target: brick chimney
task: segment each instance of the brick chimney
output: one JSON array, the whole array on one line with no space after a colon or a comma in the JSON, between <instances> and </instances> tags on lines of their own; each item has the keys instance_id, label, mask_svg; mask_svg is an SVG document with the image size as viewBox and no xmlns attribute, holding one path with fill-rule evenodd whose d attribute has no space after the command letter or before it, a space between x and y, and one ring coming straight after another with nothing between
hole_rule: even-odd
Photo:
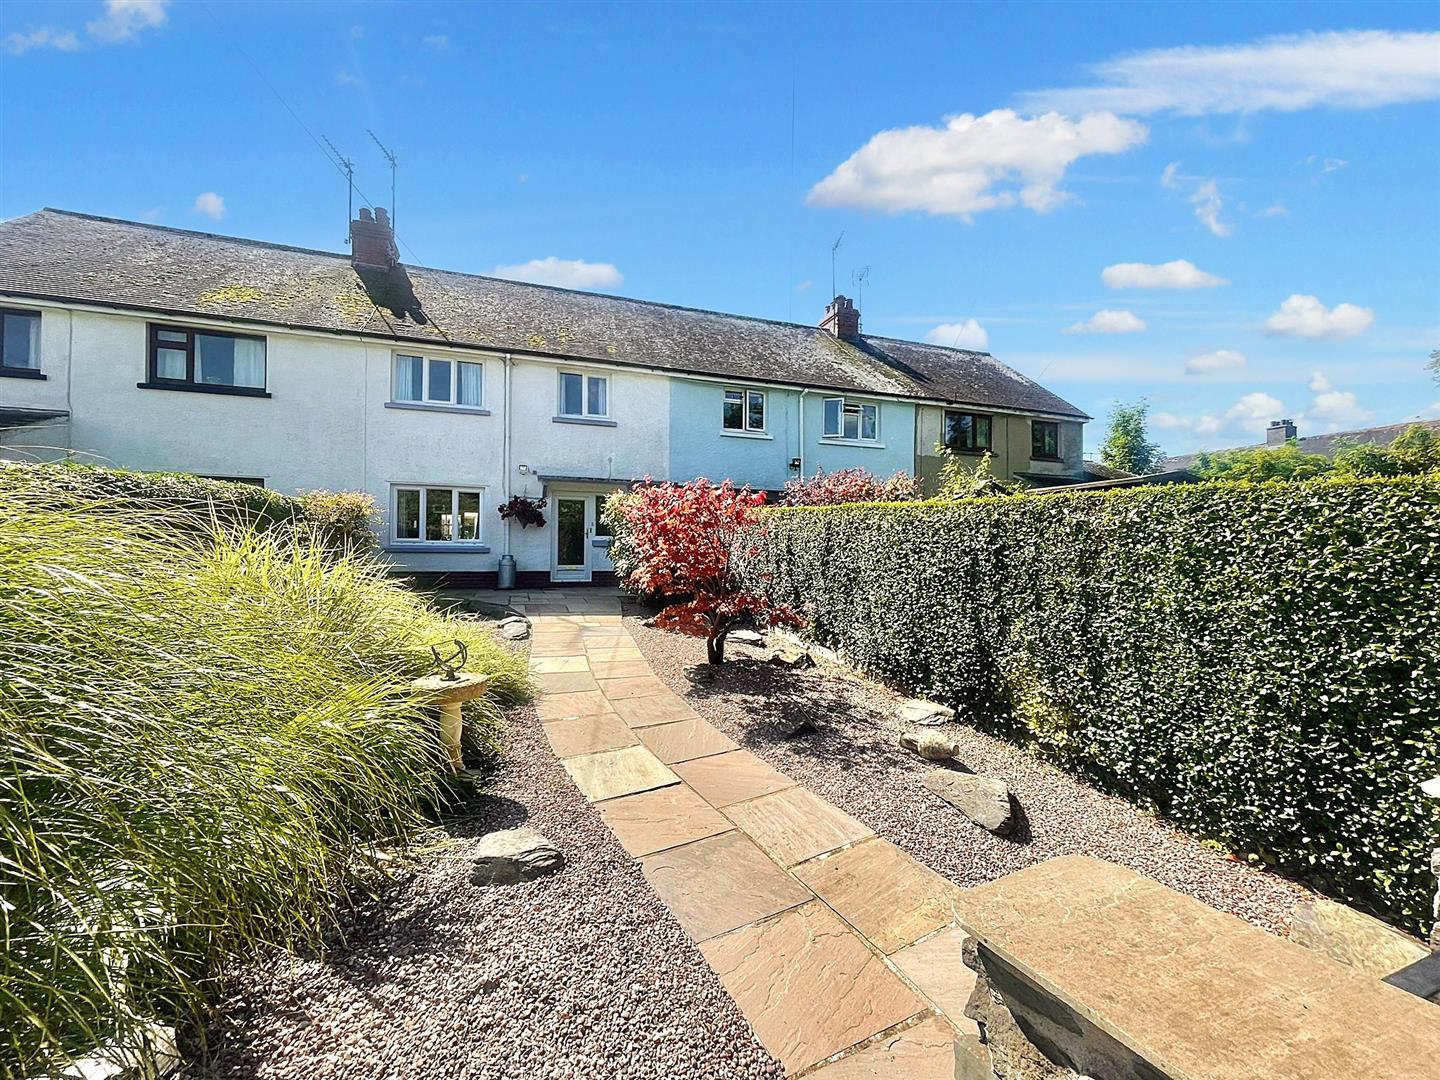
<instances>
[{"instance_id":1,"label":"brick chimney","mask_svg":"<svg viewBox=\"0 0 1440 1080\"><path fill-rule=\"evenodd\" d=\"M1280 446L1297 437L1297 429L1293 419L1284 419L1270 422L1266 435L1266 445L1271 446Z\"/></svg>"},{"instance_id":2,"label":"brick chimney","mask_svg":"<svg viewBox=\"0 0 1440 1080\"><path fill-rule=\"evenodd\" d=\"M384 208L377 208L373 216L368 208L363 207L359 210L358 217L350 224L351 257L353 265L383 268L389 268L398 264L399 260L388 213Z\"/></svg>"},{"instance_id":3,"label":"brick chimney","mask_svg":"<svg viewBox=\"0 0 1440 1080\"><path fill-rule=\"evenodd\" d=\"M835 297L827 307L825 315L820 324L820 328L843 340L854 340L859 338L860 315L849 298L840 295Z\"/></svg>"}]
</instances>

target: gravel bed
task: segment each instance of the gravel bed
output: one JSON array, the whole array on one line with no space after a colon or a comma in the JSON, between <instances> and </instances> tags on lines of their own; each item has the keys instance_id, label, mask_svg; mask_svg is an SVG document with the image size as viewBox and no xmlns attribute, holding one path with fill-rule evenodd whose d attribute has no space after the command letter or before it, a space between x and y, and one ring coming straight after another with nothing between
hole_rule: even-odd
<instances>
[{"instance_id":1,"label":"gravel bed","mask_svg":"<svg viewBox=\"0 0 1440 1080\"><path fill-rule=\"evenodd\" d=\"M906 728L892 713L902 697L873 682L833 668L793 671L763 662L768 651L730 643L714 684L695 688L685 677L682 668L705 661L703 640L651 629L629 614L624 622L658 676L714 725L745 747L961 886L975 885L1057 855L1084 854L1119 863L1270 932L1286 935L1293 906L1310 891L1279 876L1233 860L1119 799L1099 792L1023 750L964 725L950 724L941 729L959 740L966 767L1007 781L1025 814L1009 840L991 835L922 787L921 776L935 765L899 748L898 737ZM813 733L786 736L807 719L816 724Z\"/></svg>"},{"instance_id":2,"label":"gravel bed","mask_svg":"<svg viewBox=\"0 0 1440 1080\"><path fill-rule=\"evenodd\" d=\"M284 958L242 974L208 1034L210 1060L190 1066L190 1077L400 1080L415 1078L580 1078L584 1080L658 1078L780 1078L784 1073L763 1048L699 952L550 752L532 708L507 717L501 773L471 822L447 825L438 848L421 854L412 873L347 920L346 940L322 958ZM480 888L468 882L467 841L485 832L523 824L538 829L560 846L568 863L561 873L517 886Z\"/></svg>"}]
</instances>

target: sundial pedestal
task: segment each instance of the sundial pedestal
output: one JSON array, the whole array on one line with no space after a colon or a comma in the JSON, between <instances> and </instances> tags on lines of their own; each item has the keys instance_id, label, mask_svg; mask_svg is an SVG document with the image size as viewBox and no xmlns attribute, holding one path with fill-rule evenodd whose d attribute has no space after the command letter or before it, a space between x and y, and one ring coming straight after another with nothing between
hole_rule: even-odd
<instances>
[{"instance_id":1,"label":"sundial pedestal","mask_svg":"<svg viewBox=\"0 0 1440 1080\"><path fill-rule=\"evenodd\" d=\"M440 709L441 741L447 755L451 773L459 773L463 768L461 748L462 718L462 706L464 702L484 697L491 677L481 674L458 671L452 679L442 674L430 675L414 681L411 687L431 705Z\"/></svg>"}]
</instances>

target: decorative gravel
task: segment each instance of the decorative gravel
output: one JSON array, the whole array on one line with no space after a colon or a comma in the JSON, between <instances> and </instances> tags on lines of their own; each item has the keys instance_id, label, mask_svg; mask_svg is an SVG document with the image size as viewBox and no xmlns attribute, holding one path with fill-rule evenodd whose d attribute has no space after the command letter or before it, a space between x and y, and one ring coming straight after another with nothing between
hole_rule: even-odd
<instances>
[{"instance_id":1,"label":"decorative gravel","mask_svg":"<svg viewBox=\"0 0 1440 1080\"><path fill-rule=\"evenodd\" d=\"M903 698L878 684L830 667L793 671L763 662L768 651L730 643L714 683L696 688L684 677L683 668L705 661L703 640L648 628L637 618L628 616L625 623L658 676L690 701L695 710L737 742L963 887L975 885L1057 855L1084 854L1119 863L1270 932L1286 935L1294 904L1310 892L1292 881L1233 860L1121 800L1100 793L1028 752L957 723L939 728L959 741L965 766L1008 782L1025 815L1009 839L992 836L921 786L921 776L936 765L898 747L898 736L908 728L892 715ZM816 726L812 733L788 736L808 720Z\"/></svg>"},{"instance_id":2,"label":"decorative gravel","mask_svg":"<svg viewBox=\"0 0 1440 1080\"><path fill-rule=\"evenodd\" d=\"M504 733L505 758L492 795L477 806L475 820L447 827L436 849L419 854L413 871L348 920L347 939L322 959L285 959L243 975L209 1032L210 1062L191 1065L191 1077L401 1080L420 1078L638 1080L642 1078L780 1078L784 1073L767 1053L698 951L552 755L531 708L511 713ZM523 824L536 828L560 846L568 863L560 873L524 884L483 888L470 884L466 852L476 835Z\"/></svg>"}]
</instances>

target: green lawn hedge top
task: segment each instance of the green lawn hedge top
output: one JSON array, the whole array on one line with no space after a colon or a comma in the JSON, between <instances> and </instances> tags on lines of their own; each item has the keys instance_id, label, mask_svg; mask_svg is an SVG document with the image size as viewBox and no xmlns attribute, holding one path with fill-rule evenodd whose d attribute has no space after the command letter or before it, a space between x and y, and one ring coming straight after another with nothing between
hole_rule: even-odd
<instances>
[{"instance_id":1,"label":"green lawn hedge top","mask_svg":"<svg viewBox=\"0 0 1440 1080\"><path fill-rule=\"evenodd\" d=\"M1184 828L1313 882L1327 891L1417 930L1429 917L1428 851L1440 841L1440 806L1419 794L1418 782L1440 772L1440 482L1417 479L1177 486L968 501L775 509L764 515L770 539L747 573L776 600L806 613L810 637L892 683L956 707L969 723L1028 745L1106 790L1152 808Z\"/></svg>"}]
</instances>

